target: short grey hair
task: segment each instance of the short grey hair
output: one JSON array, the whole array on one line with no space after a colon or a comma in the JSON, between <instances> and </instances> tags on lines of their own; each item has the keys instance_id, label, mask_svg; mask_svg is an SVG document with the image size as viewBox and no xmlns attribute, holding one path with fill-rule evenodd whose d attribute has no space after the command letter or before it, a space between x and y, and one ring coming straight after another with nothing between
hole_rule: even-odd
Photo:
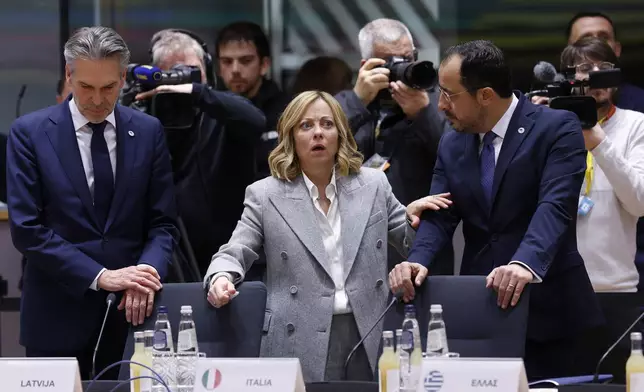
<instances>
[{"instance_id":1,"label":"short grey hair","mask_svg":"<svg viewBox=\"0 0 644 392\"><path fill-rule=\"evenodd\" d=\"M172 30L173 29L165 29L154 34L151 40L152 46L151 51L153 64L158 66L163 60L167 56L178 54L183 54L190 49L199 58L202 63L205 55L203 48L195 39L184 33ZM201 64L205 67L207 64Z\"/></svg>"},{"instance_id":2,"label":"short grey hair","mask_svg":"<svg viewBox=\"0 0 644 392\"><path fill-rule=\"evenodd\" d=\"M413 46L413 39L409 30L402 22L392 19L382 18L371 21L367 24L359 31L358 38L361 56L365 60L373 57L373 49L375 44L389 44L394 43L407 36Z\"/></svg>"},{"instance_id":3,"label":"short grey hair","mask_svg":"<svg viewBox=\"0 0 644 392\"><path fill-rule=\"evenodd\" d=\"M64 55L66 63L73 69L73 62L78 59L89 60L99 60L109 58L117 55L122 69L126 69L130 60L130 52L124 40L117 32L110 28L99 26L81 28L72 35L65 44L64 49Z\"/></svg>"}]
</instances>

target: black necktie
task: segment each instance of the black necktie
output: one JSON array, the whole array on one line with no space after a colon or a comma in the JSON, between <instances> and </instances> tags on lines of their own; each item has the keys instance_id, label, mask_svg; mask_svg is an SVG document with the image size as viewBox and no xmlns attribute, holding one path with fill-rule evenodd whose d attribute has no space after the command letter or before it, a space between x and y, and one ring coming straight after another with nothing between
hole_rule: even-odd
<instances>
[{"instance_id":1,"label":"black necktie","mask_svg":"<svg viewBox=\"0 0 644 392\"><path fill-rule=\"evenodd\" d=\"M91 143L91 151L93 167L94 181L94 208L102 230L105 226L114 191L114 177L108 147L104 136L104 132L107 122L103 121L102 123L88 123L88 125L93 131Z\"/></svg>"}]
</instances>

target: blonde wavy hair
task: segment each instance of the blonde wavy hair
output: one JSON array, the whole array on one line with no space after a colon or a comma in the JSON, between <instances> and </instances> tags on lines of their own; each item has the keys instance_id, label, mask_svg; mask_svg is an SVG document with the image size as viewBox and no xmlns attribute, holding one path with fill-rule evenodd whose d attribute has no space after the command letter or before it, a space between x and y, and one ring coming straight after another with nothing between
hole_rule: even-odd
<instances>
[{"instance_id":1,"label":"blonde wavy hair","mask_svg":"<svg viewBox=\"0 0 644 392\"><path fill-rule=\"evenodd\" d=\"M306 91L297 95L284 110L277 124L277 129L279 137L277 146L270 154L268 158L271 173L275 178L292 181L302 172L296 152L294 135L307 109L317 100L322 100L328 104L331 110L338 134L338 149L335 159L337 172L342 175L358 173L363 162L363 155L357 150L357 145L348 124L347 118L338 101L328 93L320 91Z\"/></svg>"}]
</instances>

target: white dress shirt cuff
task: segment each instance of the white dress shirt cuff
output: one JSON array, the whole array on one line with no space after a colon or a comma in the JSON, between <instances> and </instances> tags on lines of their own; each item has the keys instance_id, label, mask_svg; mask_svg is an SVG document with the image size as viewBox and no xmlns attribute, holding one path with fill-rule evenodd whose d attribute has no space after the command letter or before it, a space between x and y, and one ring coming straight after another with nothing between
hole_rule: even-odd
<instances>
[{"instance_id":1,"label":"white dress shirt cuff","mask_svg":"<svg viewBox=\"0 0 644 392\"><path fill-rule=\"evenodd\" d=\"M219 272L212 275L212 276L209 283L209 288L213 286L211 285L220 277L226 277L230 282L234 282L234 280L233 275L227 272Z\"/></svg>"},{"instance_id":2,"label":"white dress shirt cuff","mask_svg":"<svg viewBox=\"0 0 644 392\"><path fill-rule=\"evenodd\" d=\"M525 268L530 272L532 273L533 277L532 281L529 283L542 283L542 279L526 264L522 262L518 261L513 261L508 264L518 264Z\"/></svg>"},{"instance_id":3,"label":"white dress shirt cuff","mask_svg":"<svg viewBox=\"0 0 644 392\"><path fill-rule=\"evenodd\" d=\"M98 280L102 274L106 271L106 268L103 268L97 275L96 277L90 286L90 290L91 289L95 291L98 291Z\"/></svg>"}]
</instances>

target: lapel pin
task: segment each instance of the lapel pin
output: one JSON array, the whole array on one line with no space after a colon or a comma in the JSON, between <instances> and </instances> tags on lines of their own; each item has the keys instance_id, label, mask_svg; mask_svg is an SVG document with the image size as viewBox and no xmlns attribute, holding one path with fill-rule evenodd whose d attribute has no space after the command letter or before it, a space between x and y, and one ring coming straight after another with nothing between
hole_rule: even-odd
<instances>
[{"instance_id":1,"label":"lapel pin","mask_svg":"<svg viewBox=\"0 0 644 392\"><path fill-rule=\"evenodd\" d=\"M134 133L131 129L130 131L129 129L128 134L130 137L134 137Z\"/></svg>"},{"instance_id":2,"label":"lapel pin","mask_svg":"<svg viewBox=\"0 0 644 392\"><path fill-rule=\"evenodd\" d=\"M526 130L522 127L521 126L518 130L519 135L520 134L523 134L525 131Z\"/></svg>"}]
</instances>

